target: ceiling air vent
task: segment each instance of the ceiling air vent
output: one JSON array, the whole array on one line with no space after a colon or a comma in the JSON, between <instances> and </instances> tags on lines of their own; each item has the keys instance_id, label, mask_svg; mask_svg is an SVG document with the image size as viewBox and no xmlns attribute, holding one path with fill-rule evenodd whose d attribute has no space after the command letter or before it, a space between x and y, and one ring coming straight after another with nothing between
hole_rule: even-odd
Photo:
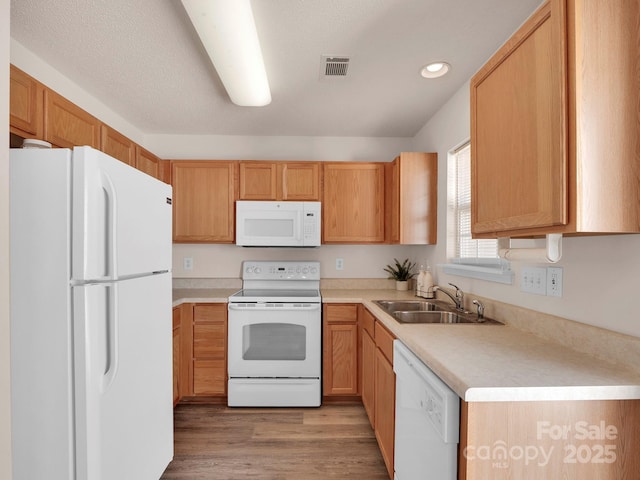
<instances>
[{"instance_id":1,"label":"ceiling air vent","mask_svg":"<svg viewBox=\"0 0 640 480\"><path fill-rule=\"evenodd\" d=\"M345 78L347 74L350 58L346 56L322 55L321 58L321 78Z\"/></svg>"}]
</instances>

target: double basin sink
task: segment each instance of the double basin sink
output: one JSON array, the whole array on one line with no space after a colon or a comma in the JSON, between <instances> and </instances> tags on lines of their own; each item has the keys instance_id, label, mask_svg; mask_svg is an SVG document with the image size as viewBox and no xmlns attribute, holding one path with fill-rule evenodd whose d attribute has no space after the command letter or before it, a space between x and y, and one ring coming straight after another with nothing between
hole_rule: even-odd
<instances>
[{"instance_id":1,"label":"double basin sink","mask_svg":"<svg viewBox=\"0 0 640 480\"><path fill-rule=\"evenodd\" d=\"M454 310L446 305L436 301L410 300L377 300L373 302L380 307L387 313L394 317L399 323L429 324L501 324L494 320L486 318L479 318L476 314Z\"/></svg>"}]
</instances>

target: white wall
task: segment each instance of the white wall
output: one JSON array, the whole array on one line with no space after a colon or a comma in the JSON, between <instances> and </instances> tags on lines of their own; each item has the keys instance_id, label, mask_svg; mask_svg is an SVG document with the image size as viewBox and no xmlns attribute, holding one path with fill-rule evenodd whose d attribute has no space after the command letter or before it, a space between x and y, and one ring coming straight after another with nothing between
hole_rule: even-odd
<instances>
[{"instance_id":1,"label":"white wall","mask_svg":"<svg viewBox=\"0 0 640 480\"><path fill-rule=\"evenodd\" d=\"M406 151L410 146L411 138L337 137L268 136L196 135L147 135L146 140L149 150L162 158L169 159L210 159L243 160L259 159L264 160L313 160L336 161L391 161L402 151Z\"/></svg>"},{"instance_id":2,"label":"white wall","mask_svg":"<svg viewBox=\"0 0 640 480\"><path fill-rule=\"evenodd\" d=\"M317 248L245 248L233 245L199 245L185 244L173 246L173 274L175 278L240 278L241 262L245 260L312 260L321 262L321 278L388 278L383 269L387 264L393 263L393 258L397 258L401 261L405 258L409 258L413 261L422 261L423 248L414 246L372 245L323 245ZM193 271L183 271L183 257L193 257ZM344 270L335 270L336 258L342 258L344 262Z\"/></svg>"},{"instance_id":3,"label":"white wall","mask_svg":"<svg viewBox=\"0 0 640 480\"><path fill-rule=\"evenodd\" d=\"M0 136L0 478L11 479L11 431L10 408L10 383L9 282L9 183L8 179L9 167L8 157L9 147L8 135L9 127L9 40L10 18L10 0L0 0L0 32L6 32L0 39L0 131L5 133Z\"/></svg>"},{"instance_id":4,"label":"white wall","mask_svg":"<svg viewBox=\"0 0 640 480\"><path fill-rule=\"evenodd\" d=\"M637 301L640 267L640 235L621 235L617 236L578 237L563 239L563 257L557 265L563 267L563 298L556 298L527 294L520 291L520 270L524 264L512 263L512 269L516 272L514 285L506 285L443 274L441 267L436 270L438 284L453 282L465 291L496 300L560 316L581 322L640 337L640 314ZM414 150L437 151L439 155L438 210L438 241L436 247L426 247L425 254L433 265L446 263L446 172L447 152L470 137L469 85L467 83L454 95L414 138L413 145Z\"/></svg>"}]
</instances>

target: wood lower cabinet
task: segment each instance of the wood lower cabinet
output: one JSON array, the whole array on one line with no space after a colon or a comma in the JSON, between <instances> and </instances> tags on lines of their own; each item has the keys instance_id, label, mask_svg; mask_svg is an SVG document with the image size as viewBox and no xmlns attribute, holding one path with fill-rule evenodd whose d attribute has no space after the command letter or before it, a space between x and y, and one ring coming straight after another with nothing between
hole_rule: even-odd
<instances>
[{"instance_id":1,"label":"wood lower cabinet","mask_svg":"<svg viewBox=\"0 0 640 480\"><path fill-rule=\"evenodd\" d=\"M323 311L323 393L324 397L339 396L359 396L358 360L358 304L325 304Z\"/></svg>"},{"instance_id":2,"label":"wood lower cabinet","mask_svg":"<svg viewBox=\"0 0 640 480\"><path fill-rule=\"evenodd\" d=\"M361 390L362 402L371 424L375 429L375 379L376 347L374 337L374 330L375 320L372 314L360 304L358 313L360 326L361 352L360 362Z\"/></svg>"},{"instance_id":3,"label":"wood lower cabinet","mask_svg":"<svg viewBox=\"0 0 640 480\"><path fill-rule=\"evenodd\" d=\"M385 216L385 163L330 162L323 165L323 243L383 243L385 239L385 230L384 226Z\"/></svg>"},{"instance_id":4,"label":"wood lower cabinet","mask_svg":"<svg viewBox=\"0 0 640 480\"><path fill-rule=\"evenodd\" d=\"M101 125L100 121L54 91L46 89L44 93L44 139L54 145L63 148L71 148L75 146L89 146L100 150L101 136Z\"/></svg>"},{"instance_id":5,"label":"wood lower cabinet","mask_svg":"<svg viewBox=\"0 0 640 480\"><path fill-rule=\"evenodd\" d=\"M640 467L640 458L637 454L640 448L640 400L598 401L496 402L462 402L458 478L464 480L547 479L588 479L611 480L637 478Z\"/></svg>"},{"instance_id":6,"label":"wood lower cabinet","mask_svg":"<svg viewBox=\"0 0 640 480\"><path fill-rule=\"evenodd\" d=\"M216 396L225 396L227 391L227 370L226 366L227 356L227 304L193 304L193 395Z\"/></svg>"},{"instance_id":7,"label":"wood lower cabinet","mask_svg":"<svg viewBox=\"0 0 640 480\"><path fill-rule=\"evenodd\" d=\"M256 161L240 161L239 166L239 200L260 200L307 201L320 201L320 162L278 162Z\"/></svg>"},{"instance_id":8,"label":"wood lower cabinet","mask_svg":"<svg viewBox=\"0 0 640 480\"><path fill-rule=\"evenodd\" d=\"M110 127L103 124L101 127L101 150L105 153L131 166L135 166L135 161L136 147L135 143L130 140L126 137Z\"/></svg>"},{"instance_id":9,"label":"wood lower cabinet","mask_svg":"<svg viewBox=\"0 0 640 480\"><path fill-rule=\"evenodd\" d=\"M393 370L393 335L376 320L375 327L375 341L376 345L375 362L374 412L374 431L387 469L392 479L394 475L394 452L395 430L395 374Z\"/></svg>"},{"instance_id":10,"label":"wood lower cabinet","mask_svg":"<svg viewBox=\"0 0 640 480\"><path fill-rule=\"evenodd\" d=\"M233 243L235 239L234 218L236 194L236 174L237 162L217 161L171 161L171 177L173 188L173 229L174 241L178 243Z\"/></svg>"},{"instance_id":11,"label":"wood lower cabinet","mask_svg":"<svg viewBox=\"0 0 640 480\"><path fill-rule=\"evenodd\" d=\"M10 132L23 138L37 138L41 139L44 137L43 110L43 104L44 86L21 70L10 64Z\"/></svg>"},{"instance_id":12,"label":"wood lower cabinet","mask_svg":"<svg viewBox=\"0 0 640 480\"><path fill-rule=\"evenodd\" d=\"M180 388L181 380L180 376L181 354L181 322L180 307L174 307L173 310L173 374L173 404L176 405L180 399Z\"/></svg>"},{"instance_id":13,"label":"wood lower cabinet","mask_svg":"<svg viewBox=\"0 0 640 480\"><path fill-rule=\"evenodd\" d=\"M403 152L392 162L385 165L385 192L386 212L385 227L386 243L397 244L436 244L437 237L437 153Z\"/></svg>"},{"instance_id":14,"label":"wood lower cabinet","mask_svg":"<svg viewBox=\"0 0 640 480\"><path fill-rule=\"evenodd\" d=\"M634 0L610 2L579 2L575 0L549 0L540 7L471 80L472 234L478 238L555 233L579 234L600 233L640 233L640 191L638 184L640 162L638 118L640 57L638 50L640 4Z\"/></svg>"}]
</instances>

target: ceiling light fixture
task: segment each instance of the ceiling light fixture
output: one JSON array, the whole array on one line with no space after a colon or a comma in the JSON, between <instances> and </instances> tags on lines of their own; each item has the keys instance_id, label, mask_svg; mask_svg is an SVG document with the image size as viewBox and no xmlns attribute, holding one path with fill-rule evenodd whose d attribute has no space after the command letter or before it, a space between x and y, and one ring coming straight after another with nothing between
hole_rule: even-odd
<instances>
[{"instance_id":1,"label":"ceiling light fixture","mask_svg":"<svg viewBox=\"0 0 640 480\"><path fill-rule=\"evenodd\" d=\"M451 67L448 63L444 62L434 62L424 66L421 70L421 76L425 78L436 78L440 77L444 75L449 71Z\"/></svg>"},{"instance_id":2,"label":"ceiling light fixture","mask_svg":"<svg viewBox=\"0 0 640 480\"><path fill-rule=\"evenodd\" d=\"M272 101L263 59L251 7L250 0L182 0L183 5L201 40L232 102L240 106L266 106Z\"/></svg>"}]
</instances>

